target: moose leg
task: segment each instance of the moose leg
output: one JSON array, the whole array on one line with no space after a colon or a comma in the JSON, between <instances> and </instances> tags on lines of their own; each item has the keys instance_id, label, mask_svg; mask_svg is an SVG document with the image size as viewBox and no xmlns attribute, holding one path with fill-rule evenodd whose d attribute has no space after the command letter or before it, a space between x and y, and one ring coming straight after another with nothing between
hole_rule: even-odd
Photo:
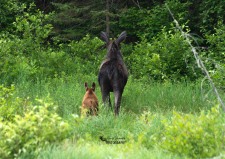
<instances>
[{"instance_id":1,"label":"moose leg","mask_svg":"<svg viewBox=\"0 0 225 159\"><path fill-rule=\"evenodd\" d=\"M116 117L117 116L119 115L120 105L121 104L122 92L118 90L116 90L114 91L115 103L115 108L114 109Z\"/></svg>"},{"instance_id":2,"label":"moose leg","mask_svg":"<svg viewBox=\"0 0 225 159\"><path fill-rule=\"evenodd\" d=\"M110 92L108 91L102 91L102 99L105 106L107 102L107 104L108 104L110 108L112 107L110 97Z\"/></svg>"}]
</instances>

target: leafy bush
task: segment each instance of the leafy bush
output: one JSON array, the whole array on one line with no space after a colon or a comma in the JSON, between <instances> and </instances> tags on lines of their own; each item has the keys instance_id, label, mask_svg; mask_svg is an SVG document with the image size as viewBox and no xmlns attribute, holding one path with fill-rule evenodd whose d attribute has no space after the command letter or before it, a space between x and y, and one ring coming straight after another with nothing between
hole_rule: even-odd
<instances>
[{"instance_id":1,"label":"leafy bush","mask_svg":"<svg viewBox=\"0 0 225 159\"><path fill-rule=\"evenodd\" d=\"M218 106L214 107L210 111L206 113L202 111L200 115L198 116L190 114L186 114L174 112L171 120L165 120L163 124L164 128L161 138L161 144L160 142L161 147L170 151L181 154L185 154L193 158L201 158L212 157L220 154L223 149L223 144L225 139L224 136L224 117L219 110Z\"/></svg>"},{"instance_id":2,"label":"leafy bush","mask_svg":"<svg viewBox=\"0 0 225 159\"><path fill-rule=\"evenodd\" d=\"M18 156L24 153L30 153L33 155L37 155L43 147L53 143L59 142L68 137L70 131L70 127L68 123L63 121L64 120L55 113L55 109L52 104L48 103L44 103L40 101L42 106L34 106L32 110L25 113L24 116L16 115L13 122L8 122L0 121L0 156L3 158L13 158Z\"/></svg>"},{"instance_id":3,"label":"leafy bush","mask_svg":"<svg viewBox=\"0 0 225 159\"><path fill-rule=\"evenodd\" d=\"M209 46L208 51L207 49L204 53L203 51L204 62L205 62L210 73L210 74L215 81L218 86L224 89L225 89L225 47L225 25L220 21L215 29L215 34L206 34L206 39Z\"/></svg>"},{"instance_id":4,"label":"leafy bush","mask_svg":"<svg viewBox=\"0 0 225 159\"><path fill-rule=\"evenodd\" d=\"M190 48L182 36L179 32L167 31L164 28L161 33L160 33L149 42L143 37L142 41L135 46L133 51L129 58L130 63L132 63L131 68L131 72L136 78L140 78L146 76L151 79L162 80L173 79L173 80L185 78L192 79L196 78L195 70L194 72L195 65Z\"/></svg>"},{"instance_id":5,"label":"leafy bush","mask_svg":"<svg viewBox=\"0 0 225 159\"><path fill-rule=\"evenodd\" d=\"M33 7L32 3L28 9L27 8L28 12L26 12L24 11L22 15L16 17L16 19L14 23L13 21L14 30L14 34L18 35L21 39L25 39L34 44L39 44L44 42L44 41L49 35L52 29L52 25L50 24L46 24L46 22L49 18L50 15L44 13L38 10L34 12L29 11L33 9Z\"/></svg>"},{"instance_id":6,"label":"leafy bush","mask_svg":"<svg viewBox=\"0 0 225 159\"><path fill-rule=\"evenodd\" d=\"M24 109L26 109L26 101L24 101L20 98L16 97L15 99L14 95L15 89L14 85L11 86L7 88L2 85L0 85L0 119L4 120L5 121L11 121L16 116L14 115L19 115L23 114Z\"/></svg>"},{"instance_id":7,"label":"leafy bush","mask_svg":"<svg viewBox=\"0 0 225 159\"><path fill-rule=\"evenodd\" d=\"M216 27L217 22L225 19L225 12L224 14L225 7L225 3L221 2L223 1L217 0L212 1L210 0L205 0L201 2L199 6L199 12L198 10L199 15L198 15L200 19L199 19L201 31L204 33L209 33L209 32L213 33L214 32L213 29L214 28Z\"/></svg>"},{"instance_id":8,"label":"leafy bush","mask_svg":"<svg viewBox=\"0 0 225 159\"><path fill-rule=\"evenodd\" d=\"M0 11L0 17L1 15L0 22L0 31L1 33L4 29L6 30L10 30L12 24L15 20L17 15L21 13L24 9L25 7L26 9L26 5L17 1L18 0L1 0Z\"/></svg>"},{"instance_id":9,"label":"leafy bush","mask_svg":"<svg viewBox=\"0 0 225 159\"><path fill-rule=\"evenodd\" d=\"M77 73L80 72L80 74L87 73L96 73L97 71L103 56L102 49L99 48L102 44L101 40L97 38L92 38L88 35L79 41L72 41L71 43L63 45L64 44L59 44L59 47L54 49L48 44L43 44L48 37L50 33L52 28L50 24L45 24L46 19L48 19L49 15L45 15L40 11L31 12L23 12L23 14L17 17L16 16L16 20L13 24L14 28L13 35L6 32L1 34L0 35L0 55L2 60L0 62L0 76L3 83L11 84L11 83L23 80L35 80L39 78L45 78ZM28 10L32 9L32 5Z\"/></svg>"},{"instance_id":10,"label":"leafy bush","mask_svg":"<svg viewBox=\"0 0 225 159\"><path fill-rule=\"evenodd\" d=\"M45 23L45 21L48 17L48 15L44 15L42 11L36 11L32 13L24 12L16 16L15 21L12 26L12 29L11 33L5 32L0 33L0 54L1 58L0 67L0 74L1 80L5 83L13 83L22 78L25 79L29 78L32 76L37 74L40 66L39 62L43 59L40 58L41 51L42 53L44 49L41 45L48 36L51 30L51 25ZM29 11L33 8L32 5L27 10Z\"/></svg>"},{"instance_id":11,"label":"leafy bush","mask_svg":"<svg viewBox=\"0 0 225 159\"><path fill-rule=\"evenodd\" d=\"M8 34L4 34L0 35L0 55L2 60L0 62L0 76L3 83L10 84L14 82L26 80L31 80L33 81L39 78L41 79L46 78L51 78L56 76L67 75L78 73L82 74L97 73L100 64L102 59L105 54L101 48L102 44L101 40L97 38L92 38L88 35L79 41L72 41L71 43L63 45L64 44L59 44L59 48L52 49L49 44L47 47L43 47L41 43L46 37L49 32L48 28L42 27L37 24L29 23L25 20L23 25L22 21L17 27L21 29L22 38ZM41 28L47 32L45 36L45 33L41 34ZM33 19L41 20L34 16ZM36 28L32 26L38 25ZM23 26L26 29L22 30Z\"/></svg>"},{"instance_id":12,"label":"leafy bush","mask_svg":"<svg viewBox=\"0 0 225 159\"><path fill-rule=\"evenodd\" d=\"M7 34L4 35L2 35L0 39L0 54L1 58L0 65L0 75L2 82L3 83L10 84L16 81L21 78L25 78L28 76L29 76L36 72L35 67L32 63L29 63L29 59L24 56L23 53L25 52L26 48L27 47L23 47L25 42L19 39L14 36L11 36Z\"/></svg>"},{"instance_id":13,"label":"leafy bush","mask_svg":"<svg viewBox=\"0 0 225 159\"><path fill-rule=\"evenodd\" d=\"M99 66L102 60L104 55L106 54L103 48L103 43L98 37L92 38L88 35L87 35L84 37L79 41L71 41L71 43L69 43L67 49L69 50L65 51L69 54L77 68L77 72L84 73L97 73L98 69Z\"/></svg>"}]
</instances>

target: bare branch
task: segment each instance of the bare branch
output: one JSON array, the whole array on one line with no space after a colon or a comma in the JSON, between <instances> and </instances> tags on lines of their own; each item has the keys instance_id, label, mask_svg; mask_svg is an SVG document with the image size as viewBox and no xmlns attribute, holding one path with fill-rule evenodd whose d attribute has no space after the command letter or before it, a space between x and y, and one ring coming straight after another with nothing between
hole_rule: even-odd
<instances>
[{"instance_id":1,"label":"bare branch","mask_svg":"<svg viewBox=\"0 0 225 159\"><path fill-rule=\"evenodd\" d=\"M137 1L136 3L135 0L132 0L134 4L138 6L139 9L141 9L140 5L138 0Z\"/></svg>"}]
</instances>

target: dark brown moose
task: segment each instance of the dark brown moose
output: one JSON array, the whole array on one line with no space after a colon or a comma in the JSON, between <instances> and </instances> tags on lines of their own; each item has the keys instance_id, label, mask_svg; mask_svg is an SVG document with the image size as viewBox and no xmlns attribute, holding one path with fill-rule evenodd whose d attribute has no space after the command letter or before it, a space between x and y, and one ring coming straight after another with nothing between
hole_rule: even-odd
<instances>
[{"instance_id":1,"label":"dark brown moose","mask_svg":"<svg viewBox=\"0 0 225 159\"><path fill-rule=\"evenodd\" d=\"M97 115L98 107L98 101L97 97L94 92L95 90L95 85L94 81L91 88L88 88L88 86L87 82L85 82L85 86L86 92L83 98L81 110L81 114L82 116L86 116L87 114L92 115Z\"/></svg>"},{"instance_id":2,"label":"dark brown moose","mask_svg":"<svg viewBox=\"0 0 225 159\"><path fill-rule=\"evenodd\" d=\"M116 40L110 40L106 33L105 32L101 32L100 36L102 40L106 43L107 51L107 53L105 59L101 64L98 76L98 81L101 88L102 98L104 104L108 103L111 108L111 104L110 97L110 92L114 92L115 101L114 112L116 116L119 115L120 106L121 102L122 96L123 91L128 79L128 71L126 66L123 60L123 58L119 47L121 42L125 40L126 36L127 35L125 31L123 31Z\"/></svg>"}]
</instances>

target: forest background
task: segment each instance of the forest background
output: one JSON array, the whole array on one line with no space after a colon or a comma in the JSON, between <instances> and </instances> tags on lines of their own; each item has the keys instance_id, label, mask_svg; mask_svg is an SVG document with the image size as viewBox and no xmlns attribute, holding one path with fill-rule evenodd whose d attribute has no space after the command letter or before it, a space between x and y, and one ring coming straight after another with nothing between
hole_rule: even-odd
<instances>
[{"instance_id":1,"label":"forest background","mask_svg":"<svg viewBox=\"0 0 225 159\"><path fill-rule=\"evenodd\" d=\"M38 78L43 78L66 75L77 74L97 73L100 61L102 60L105 51L101 41L98 38L101 31L107 31L112 39L126 29L128 36L126 42L122 47L122 52L130 73L133 77L138 79L142 78L161 81L170 80L195 80L201 77L202 72L198 69L190 48L175 27L172 18L165 6L166 2L186 33L190 33L193 44L197 49L207 68L213 77L220 86L224 86L224 65L225 61L224 44L224 31L225 5L221 0L215 1L208 0L200 1L179 1L175 0L171 1L85 1L53 0L55 1L38 0L34 1L28 0L19 1L15 0L3 0L0 10L1 12L1 23L0 28L1 42L0 40L1 66L0 75L2 83L10 83L20 81L22 77L25 80L35 80Z\"/></svg>"}]
</instances>

